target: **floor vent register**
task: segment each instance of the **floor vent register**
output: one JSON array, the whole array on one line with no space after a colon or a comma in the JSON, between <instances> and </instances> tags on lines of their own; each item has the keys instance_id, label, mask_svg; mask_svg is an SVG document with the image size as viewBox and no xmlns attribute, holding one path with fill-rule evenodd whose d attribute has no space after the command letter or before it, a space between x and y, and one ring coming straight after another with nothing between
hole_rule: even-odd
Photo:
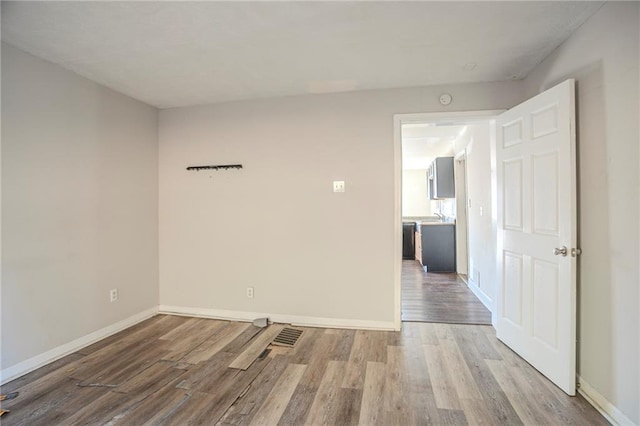
<instances>
[{"instance_id":1,"label":"floor vent register","mask_svg":"<svg viewBox=\"0 0 640 426\"><path fill-rule=\"evenodd\" d=\"M304 330L295 329L291 328L284 328L276 337L271 344L288 347L293 347L297 342Z\"/></svg>"}]
</instances>

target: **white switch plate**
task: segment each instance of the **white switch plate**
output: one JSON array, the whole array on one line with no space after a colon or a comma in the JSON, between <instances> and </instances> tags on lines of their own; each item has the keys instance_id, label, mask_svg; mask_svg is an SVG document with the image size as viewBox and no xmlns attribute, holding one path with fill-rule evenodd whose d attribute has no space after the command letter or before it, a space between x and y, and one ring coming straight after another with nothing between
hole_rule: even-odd
<instances>
[{"instance_id":1,"label":"white switch plate","mask_svg":"<svg viewBox=\"0 0 640 426\"><path fill-rule=\"evenodd\" d=\"M333 191L334 193L341 192L345 192L345 182L343 181L333 181Z\"/></svg>"},{"instance_id":2,"label":"white switch plate","mask_svg":"<svg viewBox=\"0 0 640 426\"><path fill-rule=\"evenodd\" d=\"M254 288L252 287L247 287L246 292L246 297L252 299L254 296Z\"/></svg>"},{"instance_id":3,"label":"white switch plate","mask_svg":"<svg viewBox=\"0 0 640 426\"><path fill-rule=\"evenodd\" d=\"M114 302L118 300L118 292L117 288L115 289L111 289L110 292L110 302Z\"/></svg>"}]
</instances>

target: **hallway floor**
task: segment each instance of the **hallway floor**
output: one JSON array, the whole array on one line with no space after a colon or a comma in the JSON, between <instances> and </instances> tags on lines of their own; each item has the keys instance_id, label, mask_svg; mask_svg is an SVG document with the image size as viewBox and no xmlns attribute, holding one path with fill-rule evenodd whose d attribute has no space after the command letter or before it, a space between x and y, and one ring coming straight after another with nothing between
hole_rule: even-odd
<instances>
[{"instance_id":1,"label":"hallway floor","mask_svg":"<svg viewBox=\"0 0 640 426\"><path fill-rule=\"evenodd\" d=\"M402 321L432 322L456 324L478 324L491 325L491 313L468 288L464 281L454 273L424 273L418 262L411 260L403 260L402 269Z\"/></svg>"}]
</instances>

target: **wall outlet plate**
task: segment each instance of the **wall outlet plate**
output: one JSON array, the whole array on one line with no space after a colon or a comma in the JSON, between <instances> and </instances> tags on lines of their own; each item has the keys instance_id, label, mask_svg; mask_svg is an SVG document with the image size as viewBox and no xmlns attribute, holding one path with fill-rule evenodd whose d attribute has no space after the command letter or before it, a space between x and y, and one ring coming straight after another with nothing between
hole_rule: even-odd
<instances>
[{"instance_id":1,"label":"wall outlet plate","mask_svg":"<svg viewBox=\"0 0 640 426\"><path fill-rule=\"evenodd\" d=\"M247 298L248 298L252 299L254 296L254 288L252 287L247 287L246 290L246 294Z\"/></svg>"},{"instance_id":2,"label":"wall outlet plate","mask_svg":"<svg viewBox=\"0 0 640 426\"><path fill-rule=\"evenodd\" d=\"M118 299L118 289L116 288L110 290L110 302L116 302Z\"/></svg>"}]
</instances>

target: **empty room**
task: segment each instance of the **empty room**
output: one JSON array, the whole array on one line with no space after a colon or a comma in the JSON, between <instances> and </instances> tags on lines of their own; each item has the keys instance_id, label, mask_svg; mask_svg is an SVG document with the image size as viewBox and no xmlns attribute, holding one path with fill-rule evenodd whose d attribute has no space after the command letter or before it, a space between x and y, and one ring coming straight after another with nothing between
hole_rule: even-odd
<instances>
[{"instance_id":1,"label":"empty room","mask_svg":"<svg viewBox=\"0 0 640 426\"><path fill-rule=\"evenodd\" d=\"M640 71L640 3L609 1L431 1L417 2L319 1L1 1L0 425L246 425L591 424L640 425Z\"/></svg>"}]
</instances>

